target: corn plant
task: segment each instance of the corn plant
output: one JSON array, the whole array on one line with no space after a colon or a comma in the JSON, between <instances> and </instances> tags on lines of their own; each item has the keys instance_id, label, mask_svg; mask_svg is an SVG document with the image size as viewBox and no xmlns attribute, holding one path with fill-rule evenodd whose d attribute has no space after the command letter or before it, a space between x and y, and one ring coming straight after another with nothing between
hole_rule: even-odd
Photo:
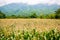
<instances>
[{"instance_id":1,"label":"corn plant","mask_svg":"<svg viewBox=\"0 0 60 40\"><path fill-rule=\"evenodd\" d=\"M8 32L7 29L5 29L5 27L0 27L0 40L60 40L60 32L59 31L57 31L57 29L52 29L53 30L45 31L45 32L38 32L36 29L34 29L30 31L28 30L27 32L26 30L21 31L19 30L19 32L17 33L17 35L16 35L14 28L12 27L12 30L11 31L13 31L10 33L10 35L8 35L8 34L6 35L6 30ZM5 30L4 30L5 29Z\"/></svg>"}]
</instances>

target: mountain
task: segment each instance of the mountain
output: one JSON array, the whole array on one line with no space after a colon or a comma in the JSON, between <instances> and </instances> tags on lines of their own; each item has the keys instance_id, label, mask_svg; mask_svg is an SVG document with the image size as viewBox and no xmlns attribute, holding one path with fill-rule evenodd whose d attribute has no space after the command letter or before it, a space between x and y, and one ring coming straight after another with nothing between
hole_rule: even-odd
<instances>
[{"instance_id":1,"label":"mountain","mask_svg":"<svg viewBox=\"0 0 60 40\"><path fill-rule=\"evenodd\" d=\"M59 7L60 9L60 5L54 4L54 5L42 4L33 5L29 5L21 3L10 3L12 4L5 5L0 7L0 11L1 11L7 15L30 15L31 13L32 12L36 12L39 16L41 12L42 13L47 14L50 13L54 13L54 11L56 11Z\"/></svg>"}]
</instances>

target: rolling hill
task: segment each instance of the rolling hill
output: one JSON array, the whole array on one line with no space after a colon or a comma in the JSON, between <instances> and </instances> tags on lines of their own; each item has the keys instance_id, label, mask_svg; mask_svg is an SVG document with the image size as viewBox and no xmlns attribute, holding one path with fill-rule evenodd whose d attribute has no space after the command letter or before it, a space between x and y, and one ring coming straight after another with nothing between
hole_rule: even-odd
<instances>
[{"instance_id":1,"label":"rolling hill","mask_svg":"<svg viewBox=\"0 0 60 40\"><path fill-rule=\"evenodd\" d=\"M56 11L59 7L60 9L60 5L55 4L51 5L45 4L41 4L33 5L29 5L21 3L10 3L12 4L3 5L5 6L0 6L0 11L1 11L7 15L30 15L32 11L33 12L36 12L37 16L38 15L42 13L46 14L53 13L55 12L53 11Z\"/></svg>"}]
</instances>

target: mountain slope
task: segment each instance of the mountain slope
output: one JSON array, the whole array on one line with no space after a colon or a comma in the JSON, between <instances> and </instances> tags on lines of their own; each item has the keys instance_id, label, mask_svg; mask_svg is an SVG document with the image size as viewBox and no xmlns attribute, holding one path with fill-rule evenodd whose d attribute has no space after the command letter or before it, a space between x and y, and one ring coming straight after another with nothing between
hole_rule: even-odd
<instances>
[{"instance_id":1,"label":"mountain slope","mask_svg":"<svg viewBox=\"0 0 60 40\"><path fill-rule=\"evenodd\" d=\"M19 3L14 3L6 5L0 7L0 10L6 14L7 15L19 15L17 14L24 15L28 15L32 13L30 12L36 12L37 14L44 13L45 14L52 13L59 8L60 8L60 5L55 5L57 4L52 5L44 4L30 5Z\"/></svg>"}]
</instances>

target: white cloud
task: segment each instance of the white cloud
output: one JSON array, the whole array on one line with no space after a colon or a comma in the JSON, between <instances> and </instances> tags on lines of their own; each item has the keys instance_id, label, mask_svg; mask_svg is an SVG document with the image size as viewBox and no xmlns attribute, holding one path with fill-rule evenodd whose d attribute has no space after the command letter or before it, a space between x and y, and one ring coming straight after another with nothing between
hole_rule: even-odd
<instances>
[{"instance_id":1,"label":"white cloud","mask_svg":"<svg viewBox=\"0 0 60 40\"><path fill-rule=\"evenodd\" d=\"M44 4L48 3L49 5L53 4L57 4L60 5L60 0L0 0L0 6L11 3L25 3L31 5L40 4L38 3L43 4Z\"/></svg>"}]
</instances>

